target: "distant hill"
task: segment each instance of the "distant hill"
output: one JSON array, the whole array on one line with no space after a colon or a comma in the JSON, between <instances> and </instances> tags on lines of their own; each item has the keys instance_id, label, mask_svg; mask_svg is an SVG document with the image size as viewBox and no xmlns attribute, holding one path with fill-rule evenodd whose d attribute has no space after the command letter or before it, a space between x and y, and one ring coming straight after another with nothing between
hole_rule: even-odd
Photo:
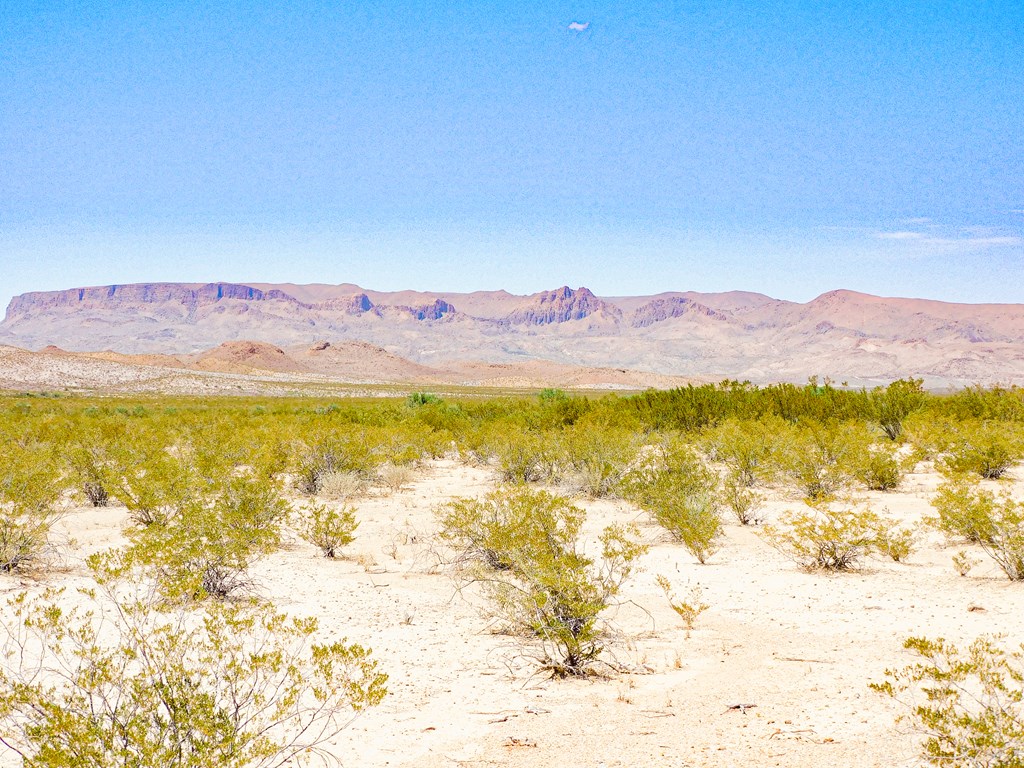
<instances>
[{"instance_id":1,"label":"distant hill","mask_svg":"<svg viewBox=\"0 0 1024 768\"><path fill-rule=\"evenodd\" d=\"M111 350L119 355L200 355L187 364L197 370L236 370L239 366L283 373L335 369L343 341L366 344L344 352L351 364L374 347L403 360L394 370L420 366L413 376L440 375L472 363L495 365L541 361L567 366L644 371L673 376L748 379L758 383L781 380L802 381L814 374L866 385L908 376L923 377L932 387L1024 382L1024 305L966 305L920 299L884 298L842 290L829 292L807 303L789 302L750 292L707 293L673 292L637 297L598 297L586 288L563 287L522 297L502 291L468 293L378 292L351 285L189 284L163 283L108 286L22 294L11 301L0 329L0 343L36 350L52 344L71 351ZM309 350L326 339L332 343L319 354Z\"/></svg>"}]
</instances>

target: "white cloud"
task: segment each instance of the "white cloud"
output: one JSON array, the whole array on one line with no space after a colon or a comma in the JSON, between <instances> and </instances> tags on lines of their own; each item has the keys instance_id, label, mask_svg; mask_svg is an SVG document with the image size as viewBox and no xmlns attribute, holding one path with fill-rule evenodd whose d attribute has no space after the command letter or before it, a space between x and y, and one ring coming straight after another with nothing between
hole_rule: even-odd
<instances>
[{"instance_id":1,"label":"white cloud","mask_svg":"<svg viewBox=\"0 0 1024 768\"><path fill-rule=\"evenodd\" d=\"M992 236L988 237L980 237L966 238L959 240L954 240L951 242L965 242L979 246L1011 246L1024 244L1024 238L1013 236Z\"/></svg>"},{"instance_id":2,"label":"white cloud","mask_svg":"<svg viewBox=\"0 0 1024 768\"><path fill-rule=\"evenodd\" d=\"M924 225L932 223L932 219L928 217L913 217L909 218L902 219L900 223L907 225Z\"/></svg>"},{"instance_id":3,"label":"white cloud","mask_svg":"<svg viewBox=\"0 0 1024 768\"><path fill-rule=\"evenodd\" d=\"M590 22L581 22L573 21L567 26L570 31L582 32L587 30L590 26Z\"/></svg>"},{"instance_id":4,"label":"white cloud","mask_svg":"<svg viewBox=\"0 0 1024 768\"><path fill-rule=\"evenodd\" d=\"M884 232L876 233L876 237L880 239L893 240L919 240L926 237L922 233L911 231L895 231L893 232Z\"/></svg>"},{"instance_id":5,"label":"white cloud","mask_svg":"<svg viewBox=\"0 0 1024 768\"><path fill-rule=\"evenodd\" d=\"M874 235L877 239L903 242L936 251L972 251L995 247L1007 247L1024 245L1024 237L996 233L989 227L967 227L957 236L942 236L909 230L899 231L878 232Z\"/></svg>"}]
</instances>

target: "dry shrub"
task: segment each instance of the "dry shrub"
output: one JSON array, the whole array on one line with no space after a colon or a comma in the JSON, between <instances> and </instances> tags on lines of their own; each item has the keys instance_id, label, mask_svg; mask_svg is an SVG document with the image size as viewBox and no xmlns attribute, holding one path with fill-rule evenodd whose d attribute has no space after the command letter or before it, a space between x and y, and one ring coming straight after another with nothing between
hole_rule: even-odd
<instances>
[{"instance_id":1,"label":"dry shrub","mask_svg":"<svg viewBox=\"0 0 1024 768\"><path fill-rule=\"evenodd\" d=\"M393 493L401 491L406 486L412 483L416 476L416 471L412 466L401 464L395 464L388 462L380 466L377 472L377 478L381 485Z\"/></svg>"},{"instance_id":2,"label":"dry shrub","mask_svg":"<svg viewBox=\"0 0 1024 768\"><path fill-rule=\"evenodd\" d=\"M331 471L320 476L318 496L326 499L343 501L365 495L368 487L367 481L359 472L351 471Z\"/></svg>"}]
</instances>

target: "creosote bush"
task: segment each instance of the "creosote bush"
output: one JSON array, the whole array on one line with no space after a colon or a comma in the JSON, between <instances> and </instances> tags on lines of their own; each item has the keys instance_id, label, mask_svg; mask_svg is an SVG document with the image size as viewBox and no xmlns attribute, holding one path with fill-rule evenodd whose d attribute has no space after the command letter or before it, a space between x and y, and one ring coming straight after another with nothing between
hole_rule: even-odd
<instances>
[{"instance_id":1,"label":"creosote bush","mask_svg":"<svg viewBox=\"0 0 1024 768\"><path fill-rule=\"evenodd\" d=\"M282 525L287 518L288 508L274 482L244 475L224 479L220 487L211 490L206 498L195 500L166 522L151 525L129 532L131 543L126 549L105 555L97 560L97 567L111 578L120 578L139 570L154 574L164 595L172 600L228 599L244 593L254 587L248 570L258 558L274 550L279 544Z\"/></svg>"},{"instance_id":2,"label":"creosote bush","mask_svg":"<svg viewBox=\"0 0 1024 768\"><path fill-rule=\"evenodd\" d=\"M792 430L781 442L779 461L783 472L794 485L811 501L826 501L835 497L837 493L849 487L855 478L857 467L866 451L870 439L863 427L849 423L808 423Z\"/></svg>"},{"instance_id":3,"label":"creosote bush","mask_svg":"<svg viewBox=\"0 0 1024 768\"><path fill-rule=\"evenodd\" d=\"M300 535L307 541L320 549L325 558L336 558L339 551L354 540L354 533L358 525L355 515L355 508L346 506L339 510L321 504L317 504L309 507L301 513L299 524Z\"/></svg>"},{"instance_id":4,"label":"creosote bush","mask_svg":"<svg viewBox=\"0 0 1024 768\"><path fill-rule=\"evenodd\" d=\"M931 526L942 532L951 538L962 538L973 544L992 540L994 536L995 497L991 494L977 494L977 484L962 475L940 485L930 504L937 510L937 517L928 520Z\"/></svg>"},{"instance_id":5,"label":"creosote bush","mask_svg":"<svg viewBox=\"0 0 1024 768\"><path fill-rule=\"evenodd\" d=\"M123 590L85 592L86 608L68 608L60 590L30 597L24 592L10 602L15 618L0 645L0 743L28 766L88 766L98 768L165 766L172 768L278 768L328 757L321 746L338 734L359 712L380 702L386 694L386 675L378 672L368 650L356 644L316 642L316 619L291 619L260 603L210 604L204 612L162 612L144 592L126 595Z\"/></svg>"},{"instance_id":6,"label":"creosote bush","mask_svg":"<svg viewBox=\"0 0 1024 768\"><path fill-rule=\"evenodd\" d=\"M900 460L892 451L879 446L866 446L862 452L853 469L854 475L868 490L889 491L896 489L901 482L903 470Z\"/></svg>"},{"instance_id":7,"label":"creosote bush","mask_svg":"<svg viewBox=\"0 0 1024 768\"><path fill-rule=\"evenodd\" d=\"M45 564L54 553L51 538L52 528L66 514L60 498L63 485L49 451L45 445L37 443L12 443L7 445L0 466L0 572L22 571Z\"/></svg>"},{"instance_id":8,"label":"creosote bush","mask_svg":"<svg viewBox=\"0 0 1024 768\"><path fill-rule=\"evenodd\" d=\"M559 474L562 480L577 484L582 491L594 498L610 496L617 492L624 476L637 459L640 449L640 441L634 432L598 424L580 422L564 433L560 441L561 451Z\"/></svg>"},{"instance_id":9,"label":"creosote bush","mask_svg":"<svg viewBox=\"0 0 1024 768\"><path fill-rule=\"evenodd\" d=\"M777 524L763 526L762 535L771 546L807 570L847 571L857 568L866 556L882 553L897 561L904 559L912 550L913 533L899 528L891 521L866 508L835 508L826 504L818 504L804 511L784 513Z\"/></svg>"},{"instance_id":10,"label":"creosote bush","mask_svg":"<svg viewBox=\"0 0 1024 768\"><path fill-rule=\"evenodd\" d=\"M986 479L999 479L1017 462L1024 458L1024 438L1020 425L1001 422L968 420L951 427L946 435L942 465L950 474L971 473Z\"/></svg>"},{"instance_id":11,"label":"creosote bush","mask_svg":"<svg viewBox=\"0 0 1024 768\"><path fill-rule=\"evenodd\" d=\"M974 483L961 479L942 485L932 502L939 516L931 521L934 526L948 535L965 538L981 547L985 554L997 563L1011 581L1024 581L1024 502L1016 501L1005 491L998 496Z\"/></svg>"},{"instance_id":12,"label":"creosote bush","mask_svg":"<svg viewBox=\"0 0 1024 768\"><path fill-rule=\"evenodd\" d=\"M318 495L323 492L326 479L336 473L354 473L366 479L371 479L377 467L384 459L380 452L368 433L348 431L312 439L312 445L300 447L295 476L295 486L299 492L308 495Z\"/></svg>"},{"instance_id":13,"label":"creosote bush","mask_svg":"<svg viewBox=\"0 0 1024 768\"><path fill-rule=\"evenodd\" d=\"M787 434L789 424L776 416L767 416L762 419L728 419L706 434L703 441L703 448L713 460L724 463L737 484L742 487L748 487L771 481L777 473L776 455L781 437Z\"/></svg>"},{"instance_id":14,"label":"creosote bush","mask_svg":"<svg viewBox=\"0 0 1024 768\"><path fill-rule=\"evenodd\" d=\"M559 677L585 675L602 652L600 615L612 602L646 547L638 542L635 529L611 525L600 534L601 556L588 556L579 538L586 513L563 498L524 486L500 488L480 500L459 498L439 509L440 539L455 548L463 579L480 583L489 602L488 612L503 622L510 631L536 636L543 646L543 666Z\"/></svg>"},{"instance_id":15,"label":"creosote bush","mask_svg":"<svg viewBox=\"0 0 1024 768\"><path fill-rule=\"evenodd\" d=\"M920 410L925 404L927 397L923 387L923 379L902 379L893 382L886 387L877 387L868 394L869 409L868 414L870 419L877 424L888 439L895 442L902 438L904 423L910 415Z\"/></svg>"},{"instance_id":16,"label":"creosote bush","mask_svg":"<svg viewBox=\"0 0 1024 768\"><path fill-rule=\"evenodd\" d=\"M754 525L761 521L756 512L762 502L762 497L755 491L739 482L731 471L726 478L723 487L723 499L726 505L734 514L738 522L742 525Z\"/></svg>"},{"instance_id":17,"label":"creosote bush","mask_svg":"<svg viewBox=\"0 0 1024 768\"><path fill-rule=\"evenodd\" d=\"M487 450L496 457L500 477L503 482L512 483L522 483L539 482L552 479L557 471L560 454L559 437L553 432L540 434L513 426L490 436L487 440Z\"/></svg>"},{"instance_id":18,"label":"creosote bush","mask_svg":"<svg viewBox=\"0 0 1024 768\"><path fill-rule=\"evenodd\" d=\"M885 682L871 684L871 688L907 704L917 730L924 734L922 757L932 766L975 768L1018 768L1024 764L1024 645L1016 650L1006 650L998 637L980 637L964 651L940 638L936 640L914 637L905 640L904 646L921 660L900 670L887 670Z\"/></svg>"},{"instance_id":19,"label":"creosote bush","mask_svg":"<svg viewBox=\"0 0 1024 768\"><path fill-rule=\"evenodd\" d=\"M707 467L692 448L679 440L673 440L647 464L632 471L622 483L625 495L664 528L703 564L719 549L722 533L720 481L716 473Z\"/></svg>"}]
</instances>

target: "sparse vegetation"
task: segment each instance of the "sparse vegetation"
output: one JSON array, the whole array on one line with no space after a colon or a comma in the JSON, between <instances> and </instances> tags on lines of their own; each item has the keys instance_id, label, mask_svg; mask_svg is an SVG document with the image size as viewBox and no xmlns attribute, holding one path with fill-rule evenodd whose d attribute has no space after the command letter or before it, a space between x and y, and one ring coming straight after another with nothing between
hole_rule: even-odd
<instances>
[{"instance_id":1,"label":"sparse vegetation","mask_svg":"<svg viewBox=\"0 0 1024 768\"><path fill-rule=\"evenodd\" d=\"M637 532L617 526L607 527L601 535L601 557L586 556L579 538L585 512L561 497L519 486L494 491L483 500L458 499L439 511L441 539L457 548L463 576L482 584L489 601L489 611L513 632L526 632L539 639L544 649L543 665L557 677L584 675L603 651L599 619L632 571L634 562L646 549L636 540Z\"/></svg>"},{"instance_id":2,"label":"sparse vegetation","mask_svg":"<svg viewBox=\"0 0 1024 768\"><path fill-rule=\"evenodd\" d=\"M941 638L936 640L912 636L903 645L922 660L901 670L886 670L887 681L871 684L872 689L906 703L917 729L925 736L921 754L930 765L999 768L1016 768L1024 763L1024 648L1005 650L999 638L981 637L963 651Z\"/></svg>"},{"instance_id":3,"label":"sparse vegetation","mask_svg":"<svg viewBox=\"0 0 1024 768\"><path fill-rule=\"evenodd\" d=\"M300 535L307 541L320 549L324 557L335 558L342 549L354 540L354 533L358 525L353 506L335 509L322 504L313 504L300 513L299 528Z\"/></svg>"},{"instance_id":4,"label":"sparse vegetation","mask_svg":"<svg viewBox=\"0 0 1024 768\"><path fill-rule=\"evenodd\" d=\"M1015 500L1005 491L999 496L970 482L961 480L942 486L932 503L938 511L938 518L933 521L938 528L949 535L961 536L981 547L985 554L997 563L1011 581L1024 581L1024 503Z\"/></svg>"},{"instance_id":5,"label":"sparse vegetation","mask_svg":"<svg viewBox=\"0 0 1024 768\"><path fill-rule=\"evenodd\" d=\"M316 644L316 619L291 619L259 603L210 605L202 614L160 611L144 594L125 596L110 592L89 592L85 608L68 607L60 591L50 591L40 599L22 593L11 602L14 618L0 647L0 743L27 766L139 766L269 768L286 765L306 765L324 754L322 747L360 712L381 702L386 693L386 676L378 671L369 651L353 643Z\"/></svg>"},{"instance_id":6,"label":"sparse vegetation","mask_svg":"<svg viewBox=\"0 0 1024 768\"><path fill-rule=\"evenodd\" d=\"M633 471L624 481L626 495L681 543L703 564L719 549L722 535L722 525L720 505L720 482L716 473L706 466L691 446L674 439L651 461Z\"/></svg>"},{"instance_id":7,"label":"sparse vegetation","mask_svg":"<svg viewBox=\"0 0 1024 768\"><path fill-rule=\"evenodd\" d=\"M253 643L263 620L281 621L270 603L282 585L329 575L332 592L317 603L327 632L364 618L343 602L348 593L387 595L379 620L410 634L409 653L424 653L418 632L431 630L437 615L396 586L427 583L447 563L465 597L483 606L488 622L469 616L474 659L513 643L516 657L503 659L516 676L524 659L558 676L588 675L621 661L621 647L647 672L683 659L654 624L648 594L627 584L641 564L659 563L659 584L687 632L701 625L708 600L691 579L737 589L778 577L797 585L786 600L833 588L798 577L790 564L770 561L751 531L722 523L724 513L746 526L773 521L762 529L766 540L803 568L852 571L874 557L878 569L833 585L838 600L862 583L872 585L870 609L894 588L919 587L907 612L929 600L926 578L958 591L938 617L966 609L968 622L1019 623L996 598L1016 607L1017 586L955 579L946 554L914 527L938 467L947 478L934 497L934 526L966 550L951 557L957 573L968 574L983 551L1014 581L1024 579L1024 513L1013 449L1024 414L1020 391L973 389L947 397L918 392L912 381L891 395L908 398L894 417L879 404L889 390L855 391L825 385L756 387L734 383L644 394L582 397L554 390L527 397L449 396L410 403L403 392L390 399L269 399L0 397L0 577L9 593L21 588L26 575L81 585L83 555L124 532L127 547L95 558L97 593L53 596L63 618L62 654L83 636L86 612L101 609L107 622L136 610L123 592L129 582L144 585L147 617L139 626L170 649L167 627L175 627L209 661L205 621L228 622ZM0 699L0 733L27 754L41 755L58 717L34 694L32 715ZM172 667L166 690L188 704L207 736L220 734L222 709L185 684L213 693L215 683L189 667ZM887 506L902 517L900 523L844 494L863 488L902 491ZM210 743L192 748L200 764L245 765ZM730 643L717 623L702 634L701 653L729 653ZM442 476L456 457L466 463L451 469L482 495L441 501L459 491ZM358 526L352 501L361 495L360 548L335 568L320 559L342 557ZM649 559L631 522L647 518L662 527L643 530L659 547ZM814 505L774 518L780 501L793 501L795 489ZM119 640L109 634L96 661L121 660ZM438 536L422 535L424 511L437 502ZM21 638L33 635L9 607L4 625ZM3 682L21 679L14 657L0 660ZM67 739L82 731L81 710L68 709ZM898 486L909 457L924 461L911 481ZM421 465L425 482L390 500L386 492L406 489ZM884 563L908 560L919 545L927 550L912 569ZM690 561L709 562L723 545L730 557L705 570ZM153 751L135 765L178 764ZM508 632L516 639L486 638L487 630ZM313 547L293 546L294 533L311 543ZM310 675L311 655L296 663ZM492 491L495 475L509 483ZM273 727L275 739L293 726ZM70 679L88 683L76 667ZM105 765L90 753L84 764ZM139 707L160 707L143 696ZM68 535L85 540L68 547Z\"/></svg>"},{"instance_id":8,"label":"sparse vegetation","mask_svg":"<svg viewBox=\"0 0 1024 768\"><path fill-rule=\"evenodd\" d=\"M847 571L857 568L865 557L881 551L896 560L902 560L911 550L910 534L894 528L892 523L866 508L835 507L825 504L818 504L803 511L785 513L776 524L763 526L762 535L770 545L807 570Z\"/></svg>"}]
</instances>

